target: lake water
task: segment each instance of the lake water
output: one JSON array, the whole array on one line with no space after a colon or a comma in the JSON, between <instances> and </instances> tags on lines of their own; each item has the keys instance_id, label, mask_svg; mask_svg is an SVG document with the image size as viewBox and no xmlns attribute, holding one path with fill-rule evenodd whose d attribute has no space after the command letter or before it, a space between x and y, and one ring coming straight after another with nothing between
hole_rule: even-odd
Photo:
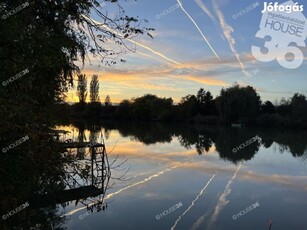
<instances>
[{"instance_id":1,"label":"lake water","mask_svg":"<svg viewBox=\"0 0 307 230\"><path fill-rule=\"evenodd\" d=\"M63 138L77 140L81 136L84 141L95 140L99 143L103 135L108 154L108 159L111 165L111 177L104 196L88 197L78 201L73 200L65 205L57 204L56 209L56 216L62 219L61 224L57 225L50 224L50 229L70 229L78 230L95 229L134 229L184 229L233 230L243 229L256 230L265 229L288 230L292 229L301 230L307 230L307 136L305 132L291 131L226 128L199 126L184 124L174 124L109 123L89 128L85 126L61 126L56 128L72 131ZM89 207L103 199L103 209L89 211ZM49 229L43 226L38 224L36 229ZM80 162L89 156L85 154Z\"/></svg>"}]
</instances>

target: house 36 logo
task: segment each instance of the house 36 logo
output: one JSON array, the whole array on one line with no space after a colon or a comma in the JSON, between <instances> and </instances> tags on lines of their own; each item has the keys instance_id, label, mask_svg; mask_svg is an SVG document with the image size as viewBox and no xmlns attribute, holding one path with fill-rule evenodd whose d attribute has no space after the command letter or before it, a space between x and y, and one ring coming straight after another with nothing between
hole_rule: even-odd
<instances>
[{"instance_id":1,"label":"house 36 logo","mask_svg":"<svg viewBox=\"0 0 307 230\"><path fill-rule=\"evenodd\" d=\"M254 57L258 60L264 62L270 62L276 60L282 66L288 69L294 69L300 67L305 59L301 48L306 47L305 43L307 32L306 18L301 11L302 7L292 1L288 1L282 4L273 4L264 9L260 25L260 30L256 33L256 37L261 39L265 43L261 46L252 46L251 50Z\"/></svg>"}]
</instances>

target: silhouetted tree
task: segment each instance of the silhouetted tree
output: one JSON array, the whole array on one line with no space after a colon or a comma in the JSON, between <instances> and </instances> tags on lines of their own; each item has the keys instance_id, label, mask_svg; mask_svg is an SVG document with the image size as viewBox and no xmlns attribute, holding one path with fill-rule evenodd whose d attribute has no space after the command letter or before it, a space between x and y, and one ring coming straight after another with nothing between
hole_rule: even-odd
<instances>
[{"instance_id":1,"label":"silhouetted tree","mask_svg":"<svg viewBox=\"0 0 307 230\"><path fill-rule=\"evenodd\" d=\"M206 91L202 88L201 87L197 94L197 101L198 105L199 113L206 116L211 115L217 114L216 113L215 102L214 102L212 94L211 95L210 91Z\"/></svg>"},{"instance_id":2,"label":"silhouetted tree","mask_svg":"<svg viewBox=\"0 0 307 230\"><path fill-rule=\"evenodd\" d=\"M93 75L90 83L90 101L91 103L98 102L99 102L100 98L99 100L99 88L98 75Z\"/></svg>"},{"instance_id":3,"label":"silhouetted tree","mask_svg":"<svg viewBox=\"0 0 307 230\"><path fill-rule=\"evenodd\" d=\"M114 17L101 11L105 3L119 3L115 0L80 0L76 1L66 0L41 0L37 1L11 0L1 0L0 41L1 46L0 57L1 61L0 70L0 82L2 83L0 93L0 146L6 146L23 137L28 137L21 147L10 150L9 154L3 154L0 161L1 182L0 187L0 209L3 213L14 209L31 196L35 197L41 194L49 194L69 187L62 181L67 178L64 171L64 162L70 162L71 158L67 159L62 153L63 148L53 141L50 135L50 127L54 127L56 120L50 115L55 105L64 100L68 90L73 84L73 76L81 72L77 63L84 62L86 55L91 54L101 57L105 64L110 65L115 64L114 55L121 54L127 47L124 43L126 39L142 33L146 34L150 29L140 26L141 21L137 18L127 16L123 8L119 7L118 13ZM65 219L55 214L59 211L54 204L46 210L42 209L36 210L32 206L8 221L1 221L1 229L30 229L41 219L49 224L41 228L49 230L51 221L55 229L64 229ZM104 27L98 25L88 18L93 11L97 20L102 19ZM19 8L19 12L4 19L3 16L17 7ZM18 74L19 78L4 87L5 82ZM111 41L121 49L114 50L109 46ZM24 9L20 10L21 5L25 5Z\"/></svg>"},{"instance_id":4,"label":"silhouetted tree","mask_svg":"<svg viewBox=\"0 0 307 230\"><path fill-rule=\"evenodd\" d=\"M259 114L260 110L261 102L260 97L254 88L250 86L245 87L241 87L237 84L233 86L226 89L222 89L220 95L217 99L217 106L219 110L221 116L224 122L233 122L243 118L253 117Z\"/></svg>"},{"instance_id":5,"label":"silhouetted tree","mask_svg":"<svg viewBox=\"0 0 307 230\"><path fill-rule=\"evenodd\" d=\"M291 99L290 108L291 106L291 114L292 120L293 120L297 123L303 124L304 127L307 127L307 105L306 96L301 94L296 93Z\"/></svg>"},{"instance_id":6,"label":"silhouetted tree","mask_svg":"<svg viewBox=\"0 0 307 230\"><path fill-rule=\"evenodd\" d=\"M173 100L170 98L159 98L155 95L147 94L142 97L136 98L133 101L133 109L134 117L139 120L159 120L163 119L166 114L170 112L173 104Z\"/></svg>"},{"instance_id":7,"label":"silhouetted tree","mask_svg":"<svg viewBox=\"0 0 307 230\"><path fill-rule=\"evenodd\" d=\"M105 99L105 106L107 106L112 105L111 100L109 95L107 95Z\"/></svg>"},{"instance_id":8,"label":"silhouetted tree","mask_svg":"<svg viewBox=\"0 0 307 230\"><path fill-rule=\"evenodd\" d=\"M128 100L125 100L121 101L117 108L116 108L114 116L118 119L124 120L133 119L132 102Z\"/></svg>"},{"instance_id":9,"label":"silhouetted tree","mask_svg":"<svg viewBox=\"0 0 307 230\"><path fill-rule=\"evenodd\" d=\"M197 97L196 95L198 105L200 110L202 110L200 111L204 110L205 105L206 101L205 96L206 98L206 91L202 88L201 87L197 93Z\"/></svg>"},{"instance_id":10,"label":"silhouetted tree","mask_svg":"<svg viewBox=\"0 0 307 230\"><path fill-rule=\"evenodd\" d=\"M79 63L83 63L87 54L97 56L108 66L116 63L115 57L127 50L132 50L125 44L125 40L141 34L146 34L153 29L142 26L145 21L135 17L128 16L117 0L82 0L74 1L52 0L26 1L20 0L2 0L0 10L0 40L1 48L0 57L1 61L0 70L0 83L5 82L6 86L2 85L0 92L0 145L5 146L16 141L21 136L30 135L31 145L24 144L22 152L18 150L12 150L12 154L16 151L23 153L40 154L46 142L45 138L51 138L42 135L48 133L49 127L56 125L55 118L51 116L54 106L64 100L69 89L73 84L73 75L80 73ZM107 14L102 8L106 4L110 4L115 7L120 6L114 15ZM102 21L104 26L99 26L89 18L94 11L96 20ZM25 6L17 13L6 18L2 17L15 9ZM14 82L7 82L10 77L19 76Z\"/></svg>"},{"instance_id":11,"label":"silhouetted tree","mask_svg":"<svg viewBox=\"0 0 307 230\"><path fill-rule=\"evenodd\" d=\"M271 103L273 102L267 101L263 104L262 104L261 108L261 112L265 114L266 113L270 114L275 113L276 113L276 111L275 106Z\"/></svg>"},{"instance_id":12,"label":"silhouetted tree","mask_svg":"<svg viewBox=\"0 0 307 230\"><path fill-rule=\"evenodd\" d=\"M279 103L276 107L276 111L281 115L285 117L288 116L290 116L291 112L290 101L285 99L286 98L282 98Z\"/></svg>"},{"instance_id":13,"label":"silhouetted tree","mask_svg":"<svg viewBox=\"0 0 307 230\"><path fill-rule=\"evenodd\" d=\"M78 77L77 94L77 95L79 99L79 103L84 103L86 102L87 94L87 79L85 74L79 74Z\"/></svg>"},{"instance_id":14,"label":"silhouetted tree","mask_svg":"<svg viewBox=\"0 0 307 230\"><path fill-rule=\"evenodd\" d=\"M178 106L179 108L179 113L181 113L181 117L182 115L184 119L188 119L196 115L197 115L198 111L198 101L196 96L194 95L188 95L184 97L182 97L181 101Z\"/></svg>"}]
</instances>

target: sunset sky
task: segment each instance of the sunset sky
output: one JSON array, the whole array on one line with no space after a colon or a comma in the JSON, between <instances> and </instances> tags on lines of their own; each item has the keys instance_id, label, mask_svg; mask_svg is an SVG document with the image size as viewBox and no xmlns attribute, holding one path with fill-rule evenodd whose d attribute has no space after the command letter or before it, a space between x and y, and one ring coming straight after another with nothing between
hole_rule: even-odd
<instances>
[{"instance_id":1,"label":"sunset sky","mask_svg":"<svg viewBox=\"0 0 307 230\"><path fill-rule=\"evenodd\" d=\"M200 87L210 91L216 97L222 88L237 82L241 85L250 85L256 88L262 99L274 101L283 97L289 98L296 92L307 94L307 87L306 48L302 49L304 56L304 62L299 68L289 69L282 67L276 60L266 63L256 60L251 53L251 46L261 44L261 40L254 38L259 28L263 7L263 0L258 0L259 6L241 15L237 13L258 2L254 0L182 0L182 9L176 0L137 0L127 0L127 3L121 3L127 15L145 18L149 21L148 27L152 27L156 29L153 33L154 39L142 35L125 43L130 47L136 47L136 52L127 53L121 57L127 61L123 63L118 61L117 65L111 67L99 66L99 62L91 59L91 65L87 60L82 72L87 74L88 82L93 74L99 75L100 87L100 96L102 103L108 94L114 104L123 100L141 96L147 93L155 94L161 97L172 97L175 102L179 102L180 98L188 94L195 94ZM75 88L68 93L68 102L78 102ZM108 11L108 15L114 15L112 4L108 4L102 8ZM93 19L99 21L98 17L91 15ZM304 4L302 0L298 4Z\"/></svg>"}]
</instances>

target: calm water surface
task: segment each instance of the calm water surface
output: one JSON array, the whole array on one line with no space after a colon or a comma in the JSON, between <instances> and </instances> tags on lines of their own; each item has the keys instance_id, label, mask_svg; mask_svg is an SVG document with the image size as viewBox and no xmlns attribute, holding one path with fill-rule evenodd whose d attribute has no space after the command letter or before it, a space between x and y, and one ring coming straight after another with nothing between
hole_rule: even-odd
<instances>
[{"instance_id":1,"label":"calm water surface","mask_svg":"<svg viewBox=\"0 0 307 230\"><path fill-rule=\"evenodd\" d=\"M277 131L242 129L219 129L215 127L208 128L194 127L180 124L171 126L159 124L127 124L120 126L107 125L101 128L101 132L91 133L86 129L84 133L87 140L96 135L98 142L102 132L105 138L108 153L113 149L109 156L110 163L117 156L116 164L124 163L118 168L113 169L111 181L112 187L108 189L104 200L108 205L107 210L88 212L84 205L72 203L63 209L64 215L67 219L66 225L68 229L200 229L222 230L227 229L249 229L253 230L268 229L287 230L292 229L303 230L307 229L307 178L306 155L306 133L298 133L286 131ZM58 128L72 131L65 137L76 139L80 130L72 125ZM252 138L258 135L259 139ZM124 175L128 168L128 173Z\"/></svg>"},{"instance_id":2,"label":"calm water surface","mask_svg":"<svg viewBox=\"0 0 307 230\"><path fill-rule=\"evenodd\" d=\"M51 185L45 184L41 190L39 183L29 186L28 192L33 190L33 195L26 199L30 206L8 218L0 222L0 229L23 229L48 229L63 229L84 230L109 229L114 230L131 229L166 229L239 230L237 229L262 230L307 230L307 136L306 132L256 129L239 129L212 127L205 127L183 124L173 124L113 123L109 122L101 125L91 125L77 124L57 127L55 128L71 132L61 137L61 141L101 142L104 138L109 163L104 159L104 164L100 163L99 156L91 157L88 147L80 150L73 149L64 153L68 160L60 171L65 177L51 174L42 175L16 165L16 170L23 170L18 177L10 176L20 188L22 194L27 181L38 181L32 178L42 178ZM17 200L21 204L16 193L5 195L12 200ZM99 183L104 190L93 190L93 186L98 187ZM11 210L0 210L3 215Z\"/></svg>"}]
</instances>

